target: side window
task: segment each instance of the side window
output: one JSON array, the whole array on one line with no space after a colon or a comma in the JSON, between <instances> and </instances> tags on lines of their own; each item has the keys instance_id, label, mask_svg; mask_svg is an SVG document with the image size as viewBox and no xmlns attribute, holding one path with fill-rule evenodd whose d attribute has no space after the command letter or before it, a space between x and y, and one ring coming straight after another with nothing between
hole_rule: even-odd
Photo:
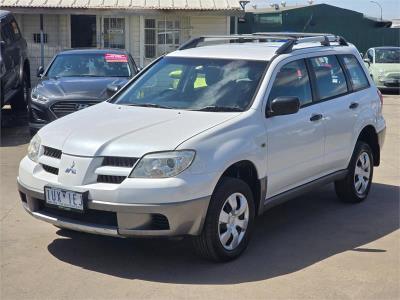
<instances>
[{"instance_id":1,"label":"side window","mask_svg":"<svg viewBox=\"0 0 400 300\"><path fill-rule=\"evenodd\" d=\"M6 44L10 44L12 41L12 34L11 27L10 23L4 23L6 24L1 24L1 40L5 42Z\"/></svg>"},{"instance_id":2,"label":"side window","mask_svg":"<svg viewBox=\"0 0 400 300\"><path fill-rule=\"evenodd\" d=\"M309 78L306 66L304 60L298 60L289 63L285 65L281 68L277 74L269 96L269 101L270 101L278 97L293 96L298 97L302 106L303 106L312 102L312 95Z\"/></svg>"},{"instance_id":3,"label":"side window","mask_svg":"<svg viewBox=\"0 0 400 300\"><path fill-rule=\"evenodd\" d=\"M352 55L344 55L342 56L344 64L349 73L351 82L352 82L353 88L355 90L360 90L369 87L369 83L365 74L357 59Z\"/></svg>"},{"instance_id":4,"label":"side window","mask_svg":"<svg viewBox=\"0 0 400 300\"><path fill-rule=\"evenodd\" d=\"M316 78L317 88L320 100L322 100L333 97L338 96L347 92L348 90L345 76L343 71L336 57L332 55L333 56L328 56L312 58L310 59L312 67L314 71Z\"/></svg>"},{"instance_id":5,"label":"side window","mask_svg":"<svg viewBox=\"0 0 400 300\"><path fill-rule=\"evenodd\" d=\"M14 39L17 40L21 38L21 34L20 33L19 28L15 20L12 20L10 24L11 24L12 34L14 35Z\"/></svg>"}]
</instances>

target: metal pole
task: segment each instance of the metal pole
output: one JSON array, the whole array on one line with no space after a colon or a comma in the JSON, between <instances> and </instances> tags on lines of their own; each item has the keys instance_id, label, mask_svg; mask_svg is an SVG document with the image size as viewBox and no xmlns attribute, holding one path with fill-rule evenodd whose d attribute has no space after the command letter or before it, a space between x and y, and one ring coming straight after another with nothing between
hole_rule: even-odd
<instances>
[{"instance_id":1,"label":"metal pole","mask_svg":"<svg viewBox=\"0 0 400 300\"><path fill-rule=\"evenodd\" d=\"M44 39L43 22L43 14L40 14L40 42L41 46L40 50L41 54L41 66L45 67L44 66Z\"/></svg>"},{"instance_id":2,"label":"metal pole","mask_svg":"<svg viewBox=\"0 0 400 300\"><path fill-rule=\"evenodd\" d=\"M375 1L370 1L370 2L375 4L379 6L380 10L380 20L382 21L383 20L382 15L382 8L381 4Z\"/></svg>"}]
</instances>

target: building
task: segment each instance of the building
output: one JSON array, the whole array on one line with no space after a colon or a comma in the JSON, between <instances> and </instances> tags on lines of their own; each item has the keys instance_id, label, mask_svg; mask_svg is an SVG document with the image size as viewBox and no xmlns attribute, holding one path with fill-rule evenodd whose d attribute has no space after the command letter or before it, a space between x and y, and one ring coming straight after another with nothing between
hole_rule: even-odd
<instances>
[{"instance_id":1,"label":"building","mask_svg":"<svg viewBox=\"0 0 400 300\"><path fill-rule=\"evenodd\" d=\"M226 34L230 32L230 17L240 15L242 11L238 1L233 0L72 0L0 0L0 8L13 12L28 43L31 67L34 71L41 63L41 15L43 23L44 51L44 59L45 65L60 50L68 48L97 47L124 48L130 52L138 65L143 66L155 58L163 54L174 50L183 42L193 36L208 34ZM36 81L33 75L31 80Z\"/></svg>"},{"instance_id":2,"label":"building","mask_svg":"<svg viewBox=\"0 0 400 300\"><path fill-rule=\"evenodd\" d=\"M378 46L400 46L400 28L390 28L393 22L368 17L358 12L326 4L321 4L298 6L289 6L277 4L267 8L254 8L249 5L246 8L246 14L244 18L239 18L238 33L271 32L277 32L281 31L290 32L312 32L331 33L343 36L349 41L357 46L361 52L365 52L368 48Z\"/></svg>"}]
</instances>

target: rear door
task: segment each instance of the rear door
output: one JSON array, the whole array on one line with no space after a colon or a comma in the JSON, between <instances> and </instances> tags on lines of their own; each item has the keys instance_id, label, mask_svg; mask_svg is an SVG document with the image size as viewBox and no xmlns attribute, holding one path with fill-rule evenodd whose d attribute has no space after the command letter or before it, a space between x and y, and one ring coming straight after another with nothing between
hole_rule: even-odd
<instances>
[{"instance_id":1,"label":"rear door","mask_svg":"<svg viewBox=\"0 0 400 300\"><path fill-rule=\"evenodd\" d=\"M316 57L309 59L315 82L318 101L320 101L324 119L325 129L325 153L323 165L324 173L328 174L339 170L346 169L353 151L356 131L356 122L362 108L367 102L368 93L364 90L369 84L364 72L361 68L357 59L352 55L339 56L331 55Z\"/></svg>"},{"instance_id":2,"label":"rear door","mask_svg":"<svg viewBox=\"0 0 400 300\"><path fill-rule=\"evenodd\" d=\"M270 117L265 119L267 135L267 157L268 183L267 198L274 196L298 186L311 181L320 176L323 161L324 147L324 125L322 119L322 112L320 104L313 104L313 98L307 66L304 59L302 59L278 65L276 74L272 76L273 80L273 84L268 97L267 106L267 110L270 102L277 97L294 96L298 97L301 103L300 109L296 114Z\"/></svg>"}]
</instances>

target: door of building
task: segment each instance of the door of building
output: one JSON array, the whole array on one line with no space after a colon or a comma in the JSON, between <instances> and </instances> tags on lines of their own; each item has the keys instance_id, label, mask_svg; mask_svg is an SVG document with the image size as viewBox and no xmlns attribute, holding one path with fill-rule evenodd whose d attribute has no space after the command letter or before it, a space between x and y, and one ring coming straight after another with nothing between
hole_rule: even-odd
<instances>
[{"instance_id":1,"label":"door of building","mask_svg":"<svg viewBox=\"0 0 400 300\"><path fill-rule=\"evenodd\" d=\"M71 15L71 48L88 48L97 46L96 33L96 15Z\"/></svg>"}]
</instances>

